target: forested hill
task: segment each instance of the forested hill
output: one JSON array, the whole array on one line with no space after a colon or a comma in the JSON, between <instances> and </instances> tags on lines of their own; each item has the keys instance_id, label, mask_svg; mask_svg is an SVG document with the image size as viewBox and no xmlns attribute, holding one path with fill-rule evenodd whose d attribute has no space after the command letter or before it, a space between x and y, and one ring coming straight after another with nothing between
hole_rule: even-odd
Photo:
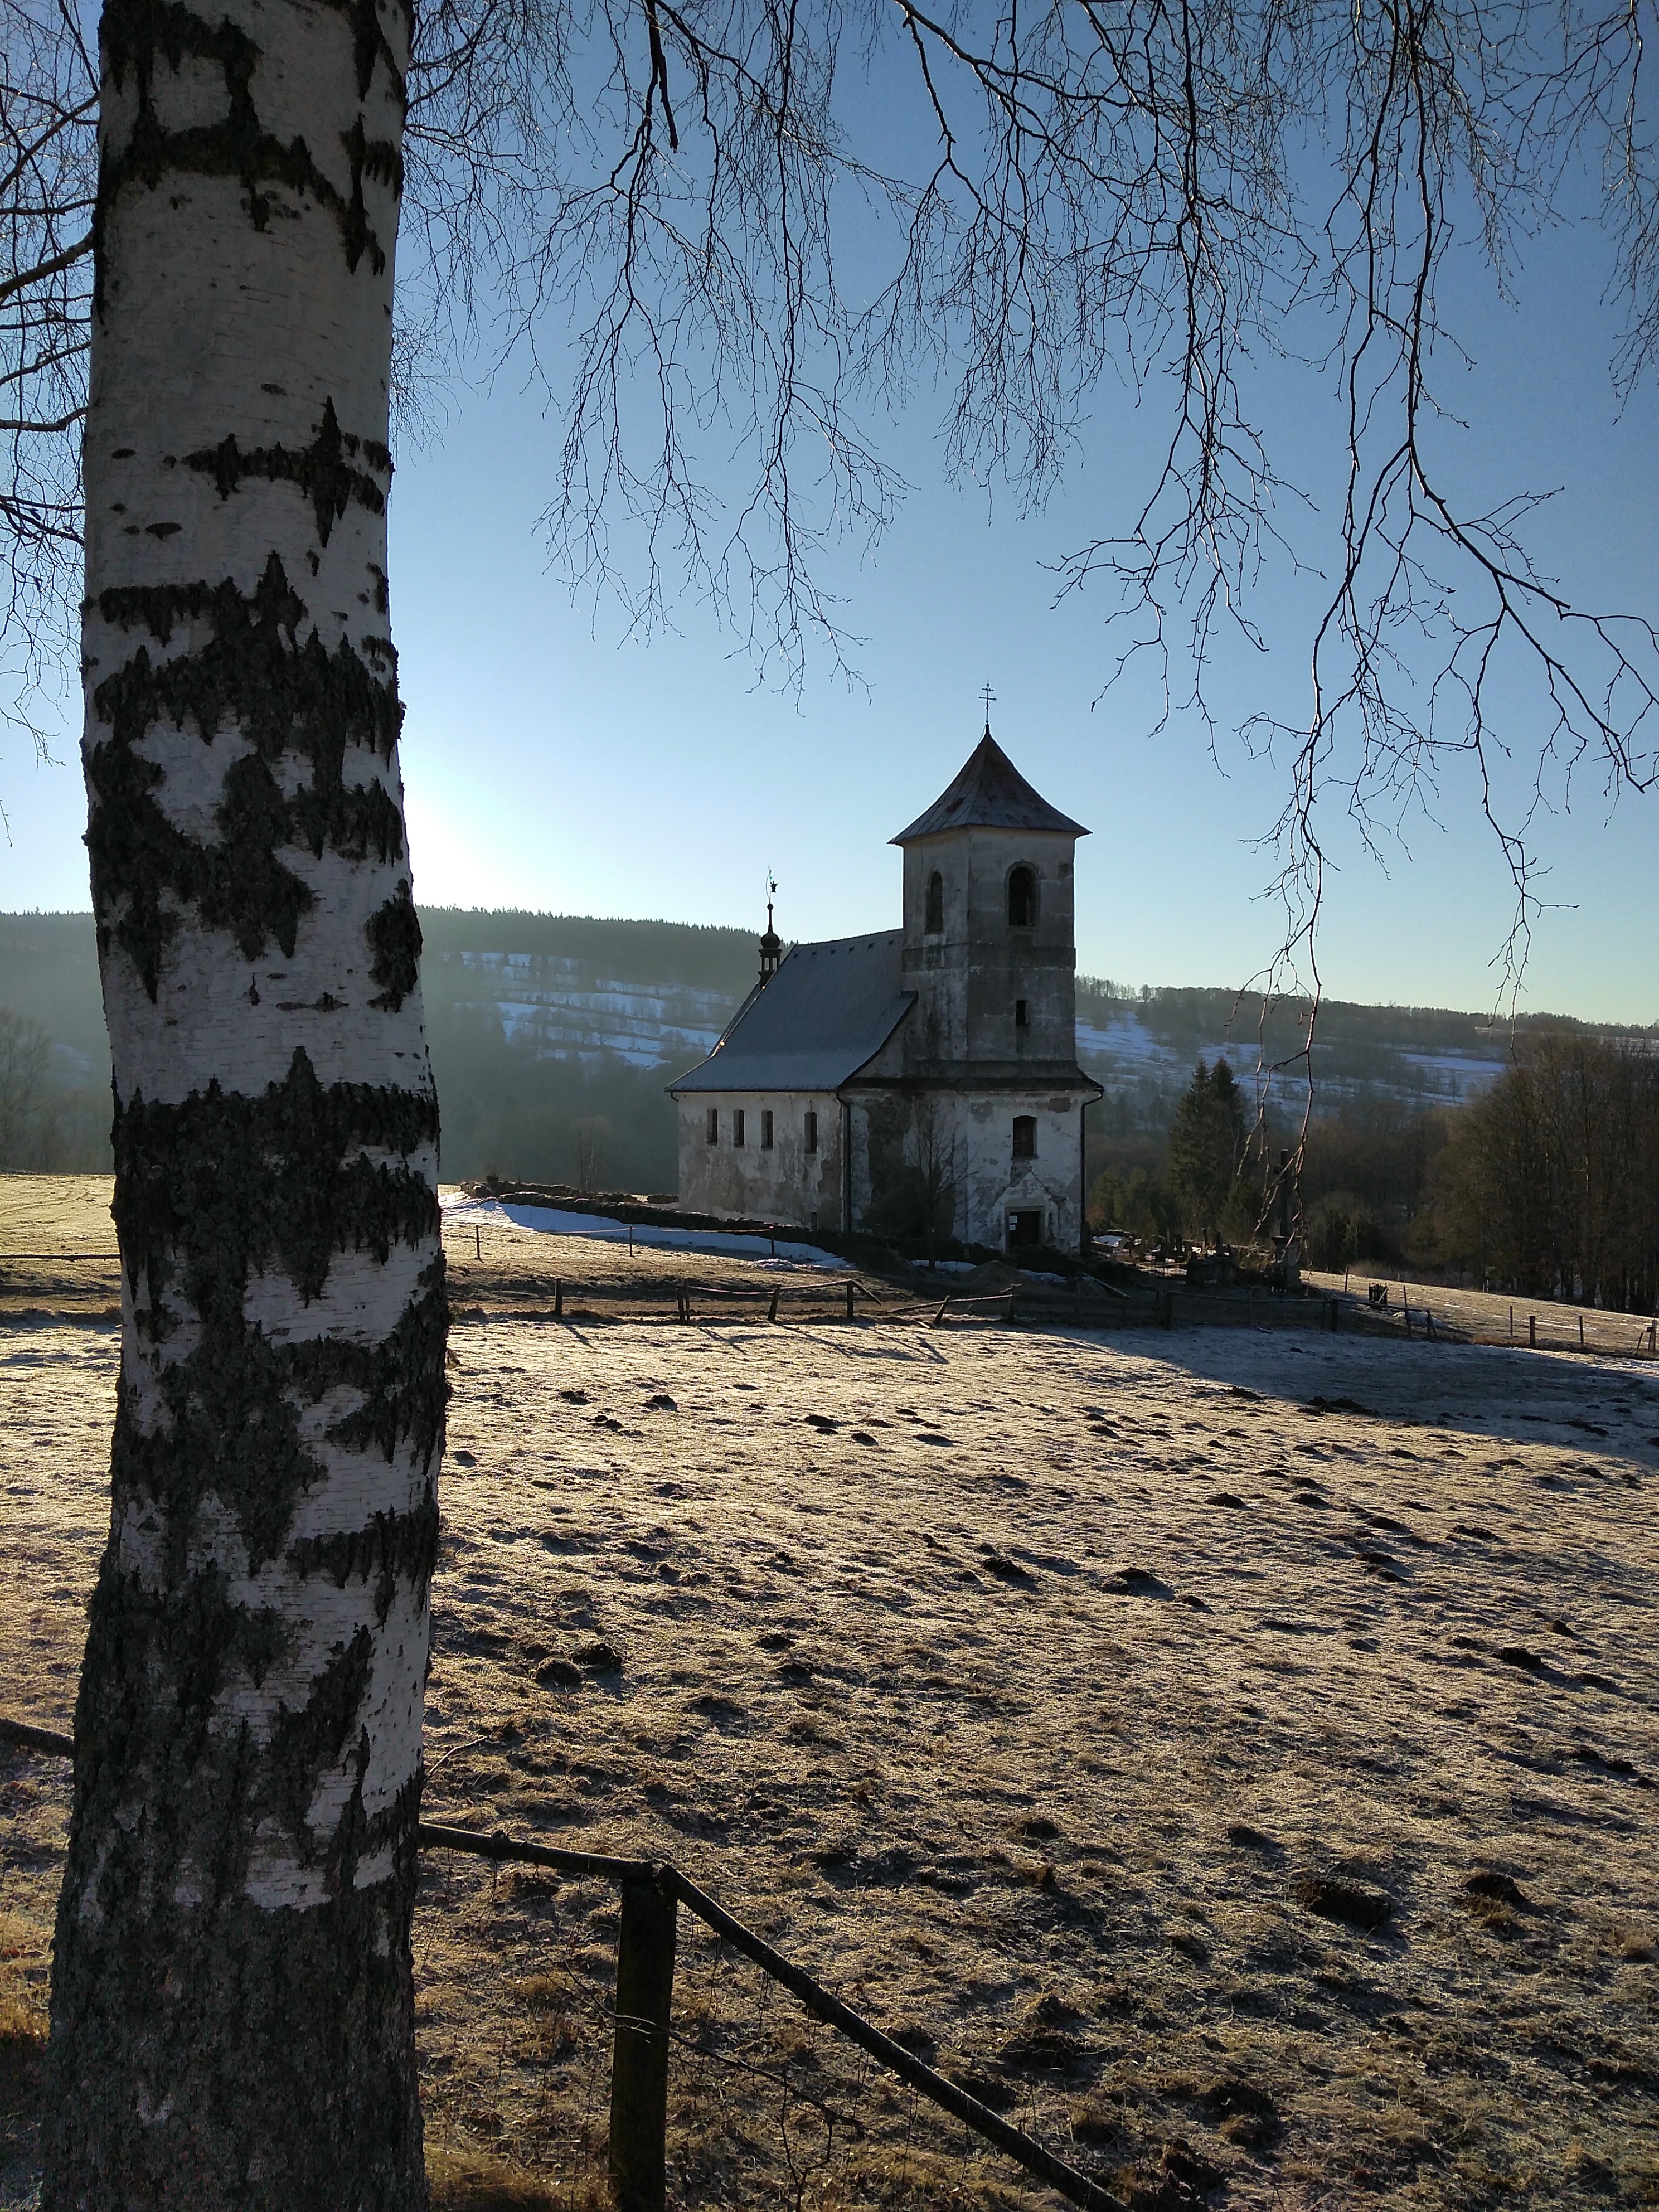
<instances>
[{"instance_id":1,"label":"forested hill","mask_svg":"<svg viewBox=\"0 0 1659 2212\"><path fill-rule=\"evenodd\" d=\"M454 1178L489 1171L666 1192L675 1182L673 1114L663 1085L706 1052L757 974L753 930L521 912L429 908L422 911L428 1015L443 1112L443 1174ZM21 1020L0 1021L0 1098L14 1096L30 1052L46 1088L43 1110L0 1118L0 1166L94 1167L106 1163L107 1066L91 917L85 915L0 915L0 1011ZM1198 1058L1225 1051L1242 1072L1256 1065L1260 1001L1222 989L1140 989L1083 976L1079 986L1079 1057L1144 1123L1164 1113ZM1508 1059L1513 1033L1484 1017L1455 1012L1328 1002L1321 1012L1315 1073L1329 1103L1372 1096L1415 1103L1454 1103L1485 1087ZM1291 1006L1274 1009L1260 1034L1269 1061L1295 1051L1304 1012ZM1582 1026L1567 1017L1534 1016L1527 1025Z\"/></svg>"}]
</instances>

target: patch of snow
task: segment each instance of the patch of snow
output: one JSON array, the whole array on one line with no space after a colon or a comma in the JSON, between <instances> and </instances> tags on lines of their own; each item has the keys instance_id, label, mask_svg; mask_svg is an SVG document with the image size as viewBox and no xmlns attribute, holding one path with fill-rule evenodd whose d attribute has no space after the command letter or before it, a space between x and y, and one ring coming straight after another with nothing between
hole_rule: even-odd
<instances>
[{"instance_id":1,"label":"patch of snow","mask_svg":"<svg viewBox=\"0 0 1659 2212\"><path fill-rule=\"evenodd\" d=\"M726 1254L760 1261L777 1260L816 1267L829 1271L850 1271L850 1263L807 1243L757 1235L628 1223L616 1218L550 1207L446 1196L441 1201L447 1218L462 1221L502 1220L539 1234L592 1237L601 1241L660 1248Z\"/></svg>"}]
</instances>

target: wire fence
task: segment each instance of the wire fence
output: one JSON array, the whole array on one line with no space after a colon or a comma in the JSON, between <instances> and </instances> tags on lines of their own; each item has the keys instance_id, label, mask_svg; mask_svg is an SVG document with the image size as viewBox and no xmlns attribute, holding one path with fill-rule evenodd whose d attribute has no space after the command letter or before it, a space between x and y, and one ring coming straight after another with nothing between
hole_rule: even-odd
<instances>
[{"instance_id":1,"label":"wire fence","mask_svg":"<svg viewBox=\"0 0 1659 2212\"><path fill-rule=\"evenodd\" d=\"M605 1947L581 1941L606 1915L598 1888L574 1882L550 1895L542 1877L439 1864L428 1855L416 1954L422 1963L428 2130L457 2166L467 2157L488 2175L493 2161L539 2179L559 2206L732 2208L732 2212L842 2212L879 2205L886 2212L983 2212L987 2206L1054 2208L1056 2196L951 2115L834 2030L719 1932L682 1911L674 1937L672 2008L663 2034L661 2194L617 2144L616 2054L629 2037L648 2038L652 2024L625 2011ZM989 2048L969 2078L998 2099L1000 2117L1079 2175L1108 2182L1100 2149L1076 2141L1066 2081L1057 2074L1006 2072ZM467 1915L489 1921L495 1972L489 1984L462 1994L442 1973L442 1942ZM1066 2197L1102 2208L1115 2201L1103 2191ZM504 1927L534 1913L540 1927Z\"/></svg>"},{"instance_id":2,"label":"wire fence","mask_svg":"<svg viewBox=\"0 0 1659 2212\"><path fill-rule=\"evenodd\" d=\"M672 1865L563 1851L523 1839L428 1824L421 1826L422 1877L415 1935L417 2033L436 2212L676 2212L690 2207L796 2212L1007 2212L1065 2201L1091 2212L1122 2212L1103 2146L1079 2139L1068 2079L1085 2051L1067 2027L1041 2016L979 2049L959 2048L951 2075L935 2068L928 2034L888 2035ZM73 1751L67 1736L0 1716L0 1742L61 1759Z\"/></svg>"},{"instance_id":3,"label":"wire fence","mask_svg":"<svg viewBox=\"0 0 1659 2212\"><path fill-rule=\"evenodd\" d=\"M1644 1359L1659 1357L1659 1322L1644 1316L1502 1299L1491 1294L1383 1282L1338 1290L1334 1278L1291 1289L1242 1285L1213 1288L1138 1279L1124 1286L1080 1272L1069 1284L1024 1279L988 1290L951 1291L935 1280L923 1294L871 1275L766 1281L757 1286L663 1272L583 1279L492 1261L488 1283L470 1282L465 1270L451 1269L452 1312L459 1322L653 1322L701 1327L760 1322L787 1327L871 1321L933 1328L994 1326L1101 1331L1231 1328L1328 1331ZM0 1280L10 1264L88 1264L93 1291L99 1267L115 1272L117 1254L65 1251L0 1253Z\"/></svg>"}]
</instances>

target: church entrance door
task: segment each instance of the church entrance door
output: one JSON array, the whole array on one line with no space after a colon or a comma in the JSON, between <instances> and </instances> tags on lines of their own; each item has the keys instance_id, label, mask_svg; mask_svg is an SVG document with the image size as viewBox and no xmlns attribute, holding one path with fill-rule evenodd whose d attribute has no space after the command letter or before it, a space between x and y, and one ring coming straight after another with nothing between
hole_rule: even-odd
<instances>
[{"instance_id":1,"label":"church entrance door","mask_svg":"<svg viewBox=\"0 0 1659 2212\"><path fill-rule=\"evenodd\" d=\"M1006 1215L1006 1243L1007 1250L1037 1248L1041 1246L1042 1216L1040 1209L1010 1211Z\"/></svg>"}]
</instances>

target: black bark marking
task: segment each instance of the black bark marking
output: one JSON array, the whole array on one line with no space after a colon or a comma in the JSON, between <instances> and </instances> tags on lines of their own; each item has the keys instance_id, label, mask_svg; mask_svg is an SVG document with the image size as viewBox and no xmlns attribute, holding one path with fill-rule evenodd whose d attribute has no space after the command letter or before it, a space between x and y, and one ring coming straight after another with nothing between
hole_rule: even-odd
<instances>
[{"instance_id":1,"label":"black bark marking","mask_svg":"<svg viewBox=\"0 0 1659 2212\"><path fill-rule=\"evenodd\" d=\"M435 1561L439 1534L439 1515L435 1498L430 1496L413 1511L378 1513L368 1528L300 1539L289 1546L283 1558L290 1571L301 1577L326 1578L342 1590L349 1581L374 1582L376 1623L383 1626L400 1580L423 1586L429 1582Z\"/></svg>"},{"instance_id":2,"label":"black bark marking","mask_svg":"<svg viewBox=\"0 0 1659 2212\"><path fill-rule=\"evenodd\" d=\"M328 1662L312 1684L306 1705L297 1711L282 1709L270 1733L270 1757L273 1782L283 1801L279 1808L287 1832L301 1844L302 1859L309 1833L307 1814L320 1776L339 1765L369 1684L373 1670L374 1643L368 1629L360 1626L349 1644L336 1646ZM358 1795L369 1756L366 1731L360 1731L356 1751Z\"/></svg>"},{"instance_id":3,"label":"black bark marking","mask_svg":"<svg viewBox=\"0 0 1659 2212\"><path fill-rule=\"evenodd\" d=\"M362 1630L331 1656L297 1711L280 1711L266 1746L232 1720L209 1724L228 1668L268 1667L259 1617L232 1603L217 1569L162 1593L148 1593L106 1561L94 1598L76 1717L76 1801L55 1945L46 2212L106 2201L111 2175L119 2175L122 2203L207 2212L401 2212L424 2203L420 2123L410 2066L413 1995L408 1938L422 1775L418 1768L389 1807L369 1817L362 1802L366 1748L358 1716L368 1677L369 1637ZM269 1910L246 1897L252 1839L264 1826L261 1845L313 1869L325 1895L313 1909ZM348 1757L356 1766L352 1792L333 1834L319 1840L304 1819L319 1779ZM141 2022L153 2075L133 2096L133 2024ZM391 1878L356 1889L358 1866L389 1844ZM137 1799L147 1808L140 1820L118 1816Z\"/></svg>"},{"instance_id":4,"label":"black bark marking","mask_svg":"<svg viewBox=\"0 0 1659 2212\"><path fill-rule=\"evenodd\" d=\"M272 939L291 958L312 890L277 855L297 844L388 865L404 857L402 811L382 783L345 783L345 753L358 747L391 762L403 718L389 646L390 673L377 674L344 640L330 653L313 629L299 637L308 612L273 551L255 592L246 596L231 582L107 589L96 602L104 619L129 629L144 627L162 645L186 622L210 632L197 650L155 664L144 647L94 690L94 709L112 732L88 756L91 810L88 841L101 949L114 939L131 958L152 1001L157 995L163 954L179 928L173 902L197 908L204 925L229 931L245 958L258 958ZM156 723L195 729L205 744L234 726L253 748L227 771L216 818L218 842L204 845L170 823L155 795L163 775L133 750ZM276 769L291 753L309 763L309 781L285 797Z\"/></svg>"},{"instance_id":5,"label":"black bark marking","mask_svg":"<svg viewBox=\"0 0 1659 2212\"><path fill-rule=\"evenodd\" d=\"M395 1012L417 985L422 937L409 883L401 879L393 895L367 921L364 932L373 952L372 979L383 988L369 1002L374 1008Z\"/></svg>"},{"instance_id":6,"label":"black bark marking","mask_svg":"<svg viewBox=\"0 0 1659 2212\"><path fill-rule=\"evenodd\" d=\"M320 1085L304 1052L295 1052L289 1077L258 1098L222 1093L216 1084L180 1104L155 1105L138 1097L118 1108L115 1122L116 1222L141 1340L158 1346L173 1334L179 1306L199 1331L194 1348L157 1376L167 1420L151 1434L141 1431L124 1395L118 1406L113 1462L117 1524L127 1503L161 1514L173 1572L181 1575L202 1501L210 1493L235 1515L251 1571L283 1550L298 1501L325 1472L302 1437L299 1407L343 1385L360 1400L329 1427L329 1440L350 1449L377 1449L389 1460L405 1440L429 1471L441 1443L447 1392L441 1361L447 1314L441 1253L422 1270L404 1314L378 1345L337 1337L275 1344L243 1313L248 1283L257 1273L279 1273L308 1301L321 1293L336 1253L365 1250L383 1265L395 1244L415 1245L440 1233L436 1194L408 1154L437 1141L436 1102L416 1093L365 1085ZM369 1161L364 1146L405 1155L400 1164Z\"/></svg>"},{"instance_id":7,"label":"black bark marking","mask_svg":"<svg viewBox=\"0 0 1659 2212\"><path fill-rule=\"evenodd\" d=\"M376 60L381 60L392 81L401 113L406 107L406 86L380 23L378 0L325 0L352 26L358 97L367 97ZM409 9L404 6L405 36L413 29Z\"/></svg>"},{"instance_id":8,"label":"black bark marking","mask_svg":"<svg viewBox=\"0 0 1659 2212\"><path fill-rule=\"evenodd\" d=\"M199 1505L210 1492L236 1517L251 1570L279 1555L292 1573L372 1585L374 1620L384 1626L401 1588L424 1604L436 1548L435 1466L443 1424L444 1263L434 1253L399 1321L383 1342L270 1342L241 1313L251 1277L276 1269L314 1297L335 1255L436 1238L436 1195L407 1157L436 1140L434 1101L394 1088L319 1083L303 1053L260 1099L204 1093L173 1107L133 1100L116 1118L117 1218L143 1345L185 1319L197 1330L186 1356L157 1371L165 1415L159 1437L141 1433L131 1391L118 1404L112 1539L94 1589L77 1708L76 1804L55 1945L47 2212L100 2201L118 2173L125 2202L202 2212L402 2212L423 2202L408 1940L421 1771L373 1815L362 1802L369 1747L362 1717L374 1650L366 1623L339 1644L262 1742L228 1710L228 1695L295 1659L293 1632L283 1614L236 1600L230 1565L200 1565ZM357 1402L327 1430L331 1440L391 1455L407 1439L425 1471L416 1504L356 1531L294 1540L294 1509L322 1473L295 1410L343 1384ZM257 1852L308 1868L324 1901L302 1911L257 1905L246 1893ZM306 1818L323 1778L344 1767L350 1795L331 1832L313 1834ZM122 1556L123 1529L161 1531L160 1575L133 1573ZM392 1875L357 1889L358 1869L389 1847ZM133 2096L135 2021L145 2051Z\"/></svg>"},{"instance_id":9,"label":"black bark marking","mask_svg":"<svg viewBox=\"0 0 1659 2212\"><path fill-rule=\"evenodd\" d=\"M212 475L222 500L228 500L245 477L295 484L312 504L319 542L326 546L333 526L354 500L376 516L385 513L386 495L373 475L350 465L360 453L381 473L391 474L391 457L383 445L342 432L331 397L311 445L293 452L283 446L242 450L233 433L216 447L184 456L186 467Z\"/></svg>"},{"instance_id":10,"label":"black bark marking","mask_svg":"<svg viewBox=\"0 0 1659 2212\"><path fill-rule=\"evenodd\" d=\"M138 1096L118 1109L114 1135L118 1191L114 1211L124 1260L136 1291L142 1277L155 1291L158 1267L180 1283L202 1316L240 1310L250 1276L274 1268L293 1281L307 1301L320 1294L335 1252L367 1249L383 1264L395 1243L413 1244L439 1233L438 1200L424 1174L406 1158L438 1139L437 1107L431 1095L384 1085L319 1084L306 1052L298 1049L285 1079L257 1097L222 1092L216 1082L179 1104L155 1104ZM404 1155L398 1167L367 1159L367 1147Z\"/></svg>"},{"instance_id":11,"label":"black bark marking","mask_svg":"<svg viewBox=\"0 0 1659 2212\"><path fill-rule=\"evenodd\" d=\"M402 194L402 156L395 143L367 140L360 115L344 140L351 168L351 192L344 197L314 161L301 136L285 143L261 128L251 88L261 51L248 35L225 20L214 26L173 0L107 0L100 28L107 74L122 88L131 73L136 81L139 109L124 149L102 154L94 212L95 304L101 307L102 239L116 198L131 181L155 190L169 173L235 177L242 182L248 216L256 230L267 228L274 206L267 185L308 196L331 216L340 230L348 267L354 271L366 252L376 276L384 272L388 257L368 220L362 193L364 176L378 178ZM228 111L224 122L169 132L158 123L152 100L152 79L158 58L176 71L185 57L218 64L223 76ZM343 11L354 24L359 98L368 94L361 10L373 0L356 0ZM406 101L404 84L382 37L375 49L389 70L400 115Z\"/></svg>"}]
</instances>

